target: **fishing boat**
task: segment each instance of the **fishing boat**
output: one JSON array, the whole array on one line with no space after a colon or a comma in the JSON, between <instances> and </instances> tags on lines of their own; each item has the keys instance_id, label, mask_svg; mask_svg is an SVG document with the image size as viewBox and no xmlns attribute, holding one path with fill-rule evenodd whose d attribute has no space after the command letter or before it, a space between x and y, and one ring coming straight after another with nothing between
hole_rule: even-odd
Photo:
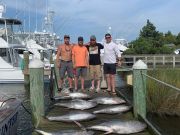
<instances>
[{"instance_id":1,"label":"fishing boat","mask_svg":"<svg viewBox=\"0 0 180 135\"><path fill-rule=\"evenodd\" d=\"M2 99L0 102L0 135L16 135L17 133L18 121L19 109L21 104L20 100L13 98L8 99L3 101Z\"/></svg>"},{"instance_id":2,"label":"fishing boat","mask_svg":"<svg viewBox=\"0 0 180 135\"><path fill-rule=\"evenodd\" d=\"M45 58L44 57L44 62L45 68L50 68L49 58L50 56L49 49L45 48L45 47L38 44L37 45L38 41L40 44L40 41L36 40L38 36L34 36L38 33L30 34L29 32L28 34L22 31L22 24L21 20L10 18L1 17L4 11L5 10L4 5L0 5L0 64L0 83L23 83L24 81L24 76L22 71L23 59L23 52L27 50L30 54L29 60L33 60L31 59L36 58L40 59L40 53L42 52ZM40 37L42 38L43 33ZM47 37L46 40L44 39L46 41L47 41Z\"/></svg>"}]
</instances>

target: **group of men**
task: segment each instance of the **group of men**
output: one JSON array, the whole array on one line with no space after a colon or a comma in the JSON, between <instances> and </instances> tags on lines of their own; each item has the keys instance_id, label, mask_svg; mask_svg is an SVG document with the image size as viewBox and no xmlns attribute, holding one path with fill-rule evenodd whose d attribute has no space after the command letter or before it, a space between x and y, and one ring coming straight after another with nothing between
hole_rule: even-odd
<instances>
[{"instance_id":1,"label":"group of men","mask_svg":"<svg viewBox=\"0 0 180 135\"><path fill-rule=\"evenodd\" d=\"M106 74L107 83L107 87L108 85L107 91L114 95L116 95L115 88L115 83L116 65L121 66L121 54L117 46L112 40L111 34L107 33L106 35L105 33L105 38L106 42L102 45L102 44L96 42L96 38L93 34L90 38L90 42L85 44L84 43L83 37L78 37L78 44L70 44L70 36L68 35L64 35L64 43L58 46L57 56L56 59L56 63L59 68L60 74L59 91L61 91L64 78L65 78L65 73L67 72L69 84L69 90L72 91L77 91L78 89L78 80L80 76L81 82L81 89L84 93L85 92L84 85L85 78L87 74L87 70L89 70L91 81L91 85L90 90L94 90L97 92L101 91L100 90L100 84L102 75L101 72L101 61L100 50L104 48L103 63L104 63L103 68L105 76ZM73 77L74 79L74 89L73 86ZM96 89L95 86L95 82L97 82Z\"/></svg>"}]
</instances>

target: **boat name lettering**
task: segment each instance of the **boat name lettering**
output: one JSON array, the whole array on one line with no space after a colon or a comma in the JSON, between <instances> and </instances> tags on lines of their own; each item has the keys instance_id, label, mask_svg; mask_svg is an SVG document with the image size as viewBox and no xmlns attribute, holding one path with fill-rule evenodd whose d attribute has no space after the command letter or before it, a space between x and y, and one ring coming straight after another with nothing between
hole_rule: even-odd
<instances>
[{"instance_id":1,"label":"boat name lettering","mask_svg":"<svg viewBox=\"0 0 180 135\"><path fill-rule=\"evenodd\" d=\"M0 127L0 135L5 135L10 132L9 130L13 127L16 122L17 122L18 112L16 112L6 123L1 126L3 127Z\"/></svg>"}]
</instances>

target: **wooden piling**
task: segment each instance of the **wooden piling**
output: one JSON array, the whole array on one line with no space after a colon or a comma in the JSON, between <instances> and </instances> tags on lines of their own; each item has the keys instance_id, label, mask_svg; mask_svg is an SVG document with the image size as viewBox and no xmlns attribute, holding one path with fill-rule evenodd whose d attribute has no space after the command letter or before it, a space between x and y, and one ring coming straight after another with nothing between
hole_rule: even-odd
<instances>
[{"instance_id":1,"label":"wooden piling","mask_svg":"<svg viewBox=\"0 0 180 135\"><path fill-rule=\"evenodd\" d=\"M24 68L23 66L24 73L28 71L29 65L29 52L28 51L24 51L23 54L24 58L23 61L24 65L23 63ZM29 74L24 74L24 86L25 90L29 91L30 89L30 85Z\"/></svg>"},{"instance_id":2,"label":"wooden piling","mask_svg":"<svg viewBox=\"0 0 180 135\"><path fill-rule=\"evenodd\" d=\"M59 68L57 66L56 60L54 60L54 95L58 95L58 91L60 78Z\"/></svg>"},{"instance_id":3,"label":"wooden piling","mask_svg":"<svg viewBox=\"0 0 180 135\"><path fill-rule=\"evenodd\" d=\"M146 74L147 72L147 66L142 60L138 60L133 66L133 92L134 108L134 115L137 119L138 115L139 115L144 118L146 118L146 76L142 75L142 73Z\"/></svg>"},{"instance_id":4,"label":"wooden piling","mask_svg":"<svg viewBox=\"0 0 180 135\"><path fill-rule=\"evenodd\" d=\"M42 61L38 59L34 59L34 60L30 62L29 66L30 80L30 100L32 111L32 120L35 127L38 127L40 123L42 116L46 115L45 114L44 99L44 65Z\"/></svg>"}]
</instances>

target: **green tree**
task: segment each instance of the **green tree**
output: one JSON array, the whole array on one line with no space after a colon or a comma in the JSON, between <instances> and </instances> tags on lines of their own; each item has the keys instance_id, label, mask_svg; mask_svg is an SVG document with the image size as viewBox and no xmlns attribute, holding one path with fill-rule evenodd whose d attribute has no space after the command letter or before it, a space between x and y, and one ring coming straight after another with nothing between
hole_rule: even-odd
<instances>
[{"instance_id":1,"label":"green tree","mask_svg":"<svg viewBox=\"0 0 180 135\"><path fill-rule=\"evenodd\" d=\"M156 28L149 20L148 18L146 26L144 26L140 32L140 33L139 37L142 38L148 38L149 40L149 38L153 39L158 37L159 36L159 32L155 30L157 29Z\"/></svg>"},{"instance_id":2,"label":"green tree","mask_svg":"<svg viewBox=\"0 0 180 135\"><path fill-rule=\"evenodd\" d=\"M175 36L170 32L168 32L164 37L164 34L157 31L155 26L148 20L147 19L147 23L140 31L139 37L135 40L130 43L131 44L133 44L129 47L132 47L123 53L126 54L165 54L172 53L172 49L169 48L164 46L164 44L168 42L173 43L175 42ZM179 38L180 40L180 36L179 34Z\"/></svg>"},{"instance_id":3,"label":"green tree","mask_svg":"<svg viewBox=\"0 0 180 135\"><path fill-rule=\"evenodd\" d=\"M176 43L174 44L179 45L180 45L180 34L179 32L176 38Z\"/></svg>"},{"instance_id":4,"label":"green tree","mask_svg":"<svg viewBox=\"0 0 180 135\"><path fill-rule=\"evenodd\" d=\"M176 41L176 36L175 36L170 32L172 31L167 31L169 32L165 33L164 40L165 44L167 44L174 43L175 45Z\"/></svg>"}]
</instances>

